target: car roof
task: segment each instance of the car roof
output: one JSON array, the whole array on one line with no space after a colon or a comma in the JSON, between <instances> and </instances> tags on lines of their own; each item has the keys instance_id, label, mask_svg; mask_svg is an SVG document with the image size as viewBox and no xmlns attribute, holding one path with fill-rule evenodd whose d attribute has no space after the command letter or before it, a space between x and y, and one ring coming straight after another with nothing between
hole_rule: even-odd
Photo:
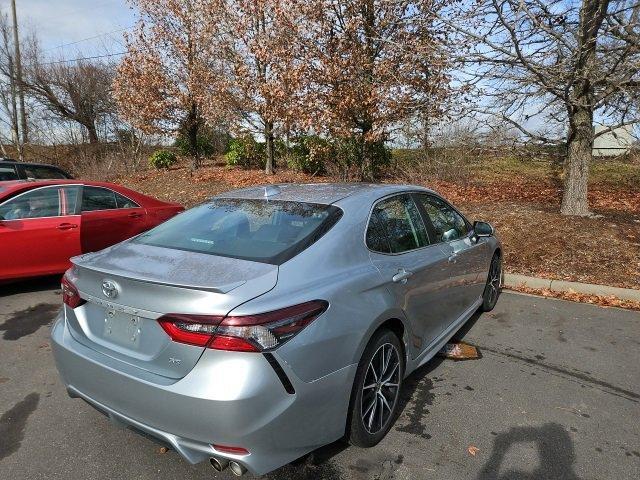
<instances>
[{"instance_id":1,"label":"car roof","mask_svg":"<svg viewBox=\"0 0 640 480\"><path fill-rule=\"evenodd\" d=\"M76 179L44 179L40 180L22 180L0 181L0 197L9 197L20 192L36 188L54 185L79 185L103 187L116 191L139 203L144 202L147 207L172 204L172 202L163 201L116 183L105 182Z\"/></svg>"},{"instance_id":2,"label":"car roof","mask_svg":"<svg viewBox=\"0 0 640 480\"><path fill-rule=\"evenodd\" d=\"M23 165L38 166L49 167L57 169L62 170L62 168L55 165L45 163L33 162L27 162L19 161L11 159L5 159L7 158L3 159L0 159L0 164L9 164L13 166L16 165Z\"/></svg>"},{"instance_id":3,"label":"car roof","mask_svg":"<svg viewBox=\"0 0 640 480\"><path fill-rule=\"evenodd\" d=\"M409 191L431 191L423 187L409 185L360 183L315 183L313 184L280 184L264 185L229 191L218 195L215 198L262 199L305 202L306 203L332 204L349 197L373 197L378 198L398 192Z\"/></svg>"},{"instance_id":4,"label":"car roof","mask_svg":"<svg viewBox=\"0 0 640 480\"><path fill-rule=\"evenodd\" d=\"M68 184L76 185L79 184L94 186L102 186L112 188L119 185L106 182L91 181L75 179L31 179L27 180L21 179L23 180L12 180L0 182L0 186L2 187L4 192L35 188L44 186Z\"/></svg>"}]
</instances>

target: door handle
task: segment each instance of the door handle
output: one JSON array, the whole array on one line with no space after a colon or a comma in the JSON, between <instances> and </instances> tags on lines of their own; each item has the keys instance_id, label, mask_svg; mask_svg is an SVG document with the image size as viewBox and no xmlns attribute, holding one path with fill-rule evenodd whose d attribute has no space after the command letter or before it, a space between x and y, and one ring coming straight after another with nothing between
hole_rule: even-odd
<instances>
[{"instance_id":1,"label":"door handle","mask_svg":"<svg viewBox=\"0 0 640 480\"><path fill-rule=\"evenodd\" d=\"M458 254L456 253L452 253L448 258L448 262L451 263L455 263L457 262Z\"/></svg>"},{"instance_id":2,"label":"door handle","mask_svg":"<svg viewBox=\"0 0 640 480\"><path fill-rule=\"evenodd\" d=\"M62 230L67 230L77 228L78 226L77 224L67 223L62 223L57 226L57 229Z\"/></svg>"},{"instance_id":3,"label":"door handle","mask_svg":"<svg viewBox=\"0 0 640 480\"><path fill-rule=\"evenodd\" d=\"M413 272L405 270L406 269L401 269L392 277L392 281L396 283L400 283L404 284L407 283L408 278L412 276Z\"/></svg>"},{"instance_id":4,"label":"door handle","mask_svg":"<svg viewBox=\"0 0 640 480\"><path fill-rule=\"evenodd\" d=\"M142 216L142 214L141 213L137 213L133 212L135 213L130 213L128 216L131 218L141 218Z\"/></svg>"}]
</instances>

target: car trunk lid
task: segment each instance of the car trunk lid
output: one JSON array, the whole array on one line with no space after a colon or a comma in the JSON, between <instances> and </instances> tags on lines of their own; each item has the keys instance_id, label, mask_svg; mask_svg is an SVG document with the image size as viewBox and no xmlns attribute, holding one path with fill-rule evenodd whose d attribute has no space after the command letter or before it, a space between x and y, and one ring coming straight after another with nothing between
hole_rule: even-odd
<instances>
[{"instance_id":1,"label":"car trunk lid","mask_svg":"<svg viewBox=\"0 0 640 480\"><path fill-rule=\"evenodd\" d=\"M173 342L156 320L163 315L171 313L223 316L235 307L271 290L277 282L278 267L274 265L126 242L102 251L74 258L73 281L86 303L74 309L66 308L67 320L72 335L81 343L95 350L150 372L170 378L181 378L191 370L202 353L203 347Z\"/></svg>"}]
</instances>

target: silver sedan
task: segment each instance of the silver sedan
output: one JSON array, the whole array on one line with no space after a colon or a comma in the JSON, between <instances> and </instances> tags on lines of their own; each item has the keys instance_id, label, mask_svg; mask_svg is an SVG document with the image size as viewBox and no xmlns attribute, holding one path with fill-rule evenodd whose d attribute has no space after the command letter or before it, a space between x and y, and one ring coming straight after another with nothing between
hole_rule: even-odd
<instances>
[{"instance_id":1,"label":"silver sedan","mask_svg":"<svg viewBox=\"0 0 640 480\"><path fill-rule=\"evenodd\" d=\"M501 288L501 246L490 224L470 221L434 191L414 186L353 184L257 186L222 194L134 238L101 251L76 257L62 282L64 306L51 332L56 365L71 397L80 397L113 420L160 440L194 463L207 460L219 471L228 467L236 474L264 474L319 447L344 437L355 446L370 447L381 441L395 420L403 378L434 356L475 311L493 309Z\"/></svg>"}]
</instances>

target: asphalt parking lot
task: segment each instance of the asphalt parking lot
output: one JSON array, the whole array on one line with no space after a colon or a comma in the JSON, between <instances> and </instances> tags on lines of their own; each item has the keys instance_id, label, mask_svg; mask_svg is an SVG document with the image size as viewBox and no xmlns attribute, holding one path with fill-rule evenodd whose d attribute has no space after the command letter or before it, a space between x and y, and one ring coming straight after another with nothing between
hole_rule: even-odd
<instances>
[{"instance_id":1,"label":"asphalt parking lot","mask_svg":"<svg viewBox=\"0 0 640 480\"><path fill-rule=\"evenodd\" d=\"M639 479L640 475L640 313L505 293L492 313L474 317L458 336L481 349L481 359L462 361L436 359L409 377L405 385L401 415L387 437L377 447L366 450L335 443L264 477L271 479L387 479L571 479ZM118 429L82 401L68 398L54 367L49 344L50 323L59 308L60 300L55 278L0 287L0 479L185 479L236 478L229 472L217 473L207 464L191 466L172 451L161 453L158 445L128 430Z\"/></svg>"}]
</instances>

